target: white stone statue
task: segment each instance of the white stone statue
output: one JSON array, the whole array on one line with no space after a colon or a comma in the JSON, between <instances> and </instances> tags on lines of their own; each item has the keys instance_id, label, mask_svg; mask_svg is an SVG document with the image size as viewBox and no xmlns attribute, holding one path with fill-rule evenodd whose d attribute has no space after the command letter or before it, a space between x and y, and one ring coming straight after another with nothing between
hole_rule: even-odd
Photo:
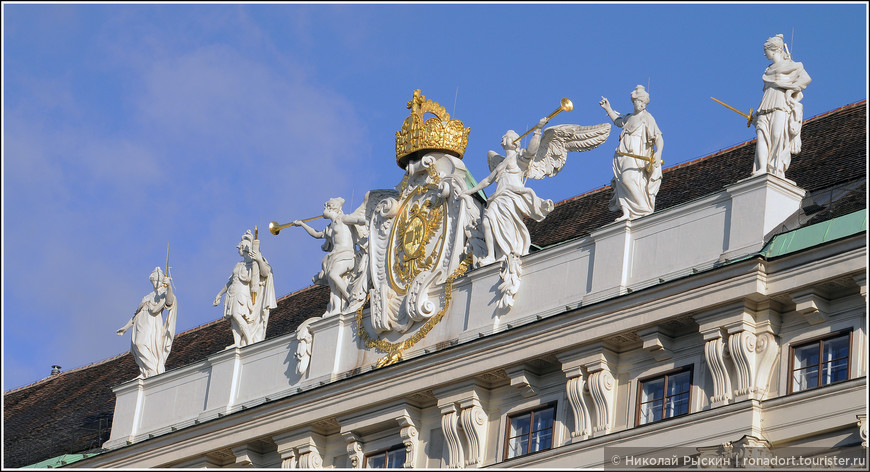
<instances>
[{"instance_id":1,"label":"white stone statue","mask_svg":"<svg viewBox=\"0 0 870 472\"><path fill-rule=\"evenodd\" d=\"M764 44L765 57L774 62L768 66L763 75L763 95L757 111L751 116L756 127L757 141L755 158L752 175L771 173L784 178L793 154L799 154L801 145L800 136L803 117L803 107L800 101L803 97L802 92L812 80L801 63L792 61L787 47L783 41L783 36L780 34L768 39Z\"/></svg>"},{"instance_id":2,"label":"white stone statue","mask_svg":"<svg viewBox=\"0 0 870 472\"><path fill-rule=\"evenodd\" d=\"M140 370L139 378L146 378L165 372L165 360L169 355L175 334L177 305L171 282L171 277L164 275L161 269L157 266L149 277L153 287L153 291L144 297L137 308L134 315L125 326L116 331L119 336L125 334L128 329L133 328L131 344L131 351ZM164 309L168 310L168 314L164 322L162 314Z\"/></svg>"},{"instance_id":3,"label":"white stone statue","mask_svg":"<svg viewBox=\"0 0 870 472\"><path fill-rule=\"evenodd\" d=\"M499 308L508 308L513 305L513 297L518 291L521 272L519 258L529 253L531 241L529 232L524 222L525 217L541 221L553 210L553 201L539 198L533 190L525 186L525 178L541 179L548 176L555 176L564 166L568 151L583 151L592 149L607 140L611 127L607 123L591 126L584 126L569 124L550 127L542 133L541 129L547 122L547 118L542 118L534 128L534 134L527 148L523 149L518 146L518 134L512 130L507 131L501 142L506 154L502 156L491 150L487 156L491 173L476 186L464 192L465 195L471 195L495 182L498 186L489 199L480 223L488 253L477 261L479 266L499 261L506 261L502 273L502 283L499 287L502 296L498 303Z\"/></svg>"},{"instance_id":4,"label":"white stone statue","mask_svg":"<svg viewBox=\"0 0 870 472\"><path fill-rule=\"evenodd\" d=\"M662 180L661 159L663 144L663 138L654 118L646 109L649 102L649 93L639 84L630 96L634 105L634 113L622 115L611 108L610 102L604 96L599 103L616 126L621 127L620 142L614 154L613 163L614 178L611 183L614 194L608 206L611 211L622 211L622 215L616 221L635 219L650 214L654 211L656 196ZM631 156L643 156L648 160Z\"/></svg>"},{"instance_id":5,"label":"white stone statue","mask_svg":"<svg viewBox=\"0 0 870 472\"><path fill-rule=\"evenodd\" d=\"M360 241L359 230L364 230L367 223L364 212L357 212L347 215L342 212L343 199L339 197L328 200L324 206L323 217L331 221L325 229L320 231L314 229L301 220L296 220L292 224L303 227L312 237L325 240L322 249L328 253L322 260L322 269L313 279L315 284L329 285L330 289L330 298L326 311L323 316L329 316L348 311L349 305L359 297L353 295L352 285L354 276L358 276L364 271L355 271L354 268L358 265L357 246Z\"/></svg>"},{"instance_id":6,"label":"white stone statue","mask_svg":"<svg viewBox=\"0 0 870 472\"><path fill-rule=\"evenodd\" d=\"M259 239L255 239L249 229L243 236L237 247L239 254L244 259L235 265L227 283L216 296L213 303L216 307L225 293L224 317L231 320L234 343L226 348L243 347L264 340L270 311L277 306L275 294L272 269L259 250Z\"/></svg>"}]
</instances>

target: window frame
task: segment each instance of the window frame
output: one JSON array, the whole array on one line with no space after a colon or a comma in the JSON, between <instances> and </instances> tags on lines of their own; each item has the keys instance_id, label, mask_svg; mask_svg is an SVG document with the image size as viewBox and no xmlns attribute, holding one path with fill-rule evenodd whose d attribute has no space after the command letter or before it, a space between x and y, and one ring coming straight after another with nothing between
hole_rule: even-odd
<instances>
[{"instance_id":1,"label":"window frame","mask_svg":"<svg viewBox=\"0 0 870 472\"><path fill-rule=\"evenodd\" d=\"M852 379L852 364L853 360L852 351L853 334L854 330L850 328L828 333L790 344L789 349L789 353L788 368L786 376L787 388L787 394L798 393L847 381ZM821 384L822 376L823 354L824 342L843 337L847 337L848 353L846 371L846 379L826 384ZM816 386L810 387L800 390L794 390L794 372L795 350L806 347L814 344L818 344L819 361L815 365L818 369L818 381Z\"/></svg>"},{"instance_id":2,"label":"window frame","mask_svg":"<svg viewBox=\"0 0 870 472\"><path fill-rule=\"evenodd\" d=\"M370 469L369 465L369 461L371 457L380 456L384 456L385 461L384 463L385 465L384 469L390 469L386 466L388 463L388 454L393 451L400 450L405 451L405 459L399 467L399 469L403 468L403 464L407 459L407 453L405 445L400 443L400 444L391 446L387 448L374 451L363 455L363 463L362 468L366 469Z\"/></svg>"},{"instance_id":3,"label":"window frame","mask_svg":"<svg viewBox=\"0 0 870 472\"><path fill-rule=\"evenodd\" d=\"M555 445L555 440L557 420L557 401L552 401L512 413L506 414L505 418L504 439L502 454L503 461L507 461L529 456L554 449ZM512 437L510 436L511 420L525 415L529 415L530 426L529 431L529 440L531 441L532 428L534 417L534 413L546 411L550 409L553 413L552 424L550 428L550 444L548 448L508 458L509 448Z\"/></svg>"},{"instance_id":4,"label":"window frame","mask_svg":"<svg viewBox=\"0 0 870 472\"><path fill-rule=\"evenodd\" d=\"M692 413L692 403L693 397L692 392L694 385L694 364L688 364L683 366L638 379L636 383L635 416L635 427L644 426L663 422L675 418L686 416ZM667 404L667 392L668 378L685 372L689 372L689 387L686 393L688 394L687 403L687 412L682 414L666 417L664 415L664 409ZM643 384L656 380L661 378L665 380L662 389L662 402L663 414L661 419L641 424L641 412L643 404L642 400Z\"/></svg>"}]
</instances>

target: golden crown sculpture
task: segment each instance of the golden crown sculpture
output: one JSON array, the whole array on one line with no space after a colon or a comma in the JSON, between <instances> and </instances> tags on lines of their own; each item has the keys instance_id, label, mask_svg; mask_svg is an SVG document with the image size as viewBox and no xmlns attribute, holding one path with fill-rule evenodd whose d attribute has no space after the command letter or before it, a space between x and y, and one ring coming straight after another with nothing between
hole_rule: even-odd
<instances>
[{"instance_id":1,"label":"golden crown sculpture","mask_svg":"<svg viewBox=\"0 0 870 472\"><path fill-rule=\"evenodd\" d=\"M470 128L466 127L460 120L450 118L444 107L433 101L426 99L421 93L421 89L414 90L413 98L407 104L407 108L411 109L411 114L405 120L400 131L396 132L396 153L397 163L402 169L406 168L407 163L418 151L427 150L438 150L451 153L462 159L467 144ZM430 118L424 122L423 115L428 112L434 114L438 118Z\"/></svg>"}]
</instances>

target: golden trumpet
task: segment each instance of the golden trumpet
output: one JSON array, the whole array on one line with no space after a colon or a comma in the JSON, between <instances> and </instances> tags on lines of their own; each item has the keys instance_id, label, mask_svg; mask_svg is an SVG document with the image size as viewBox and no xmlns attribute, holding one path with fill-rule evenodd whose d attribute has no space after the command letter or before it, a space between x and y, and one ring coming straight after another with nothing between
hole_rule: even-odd
<instances>
[{"instance_id":1,"label":"golden trumpet","mask_svg":"<svg viewBox=\"0 0 870 472\"><path fill-rule=\"evenodd\" d=\"M269 228L270 232L274 235L278 235L281 229L295 225L294 222L289 223L281 225L278 224L276 220L269 223ZM320 215L314 217L301 220L301 222L305 222L315 220L313 219L324 218Z\"/></svg>"},{"instance_id":2,"label":"golden trumpet","mask_svg":"<svg viewBox=\"0 0 870 472\"><path fill-rule=\"evenodd\" d=\"M558 114L563 111L569 111L573 110L573 105L572 101L567 98L563 98L560 103L560 107L546 117L547 122ZM517 138L512 143L516 143L525 136L532 132L535 128L533 127Z\"/></svg>"}]
</instances>

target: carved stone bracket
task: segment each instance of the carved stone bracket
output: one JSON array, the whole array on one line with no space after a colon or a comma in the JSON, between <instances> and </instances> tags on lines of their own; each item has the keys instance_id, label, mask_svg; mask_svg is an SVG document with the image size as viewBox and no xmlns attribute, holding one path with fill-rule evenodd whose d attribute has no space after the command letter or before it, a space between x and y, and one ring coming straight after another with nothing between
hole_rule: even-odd
<instances>
[{"instance_id":1,"label":"carved stone bracket","mask_svg":"<svg viewBox=\"0 0 870 472\"><path fill-rule=\"evenodd\" d=\"M699 453L699 463L701 468L727 469L734 468L744 468L746 463L753 464L765 463L764 459L769 459L773 457L769 441L752 436L746 435L736 441L726 442L718 446L700 447L696 448Z\"/></svg>"},{"instance_id":2,"label":"carved stone bracket","mask_svg":"<svg viewBox=\"0 0 870 472\"><path fill-rule=\"evenodd\" d=\"M596 416L596 423L592 430L593 436L597 436L610 433L612 429L614 414L614 406L616 389L615 380L606 364L598 366L587 367L589 374L589 379L588 384L595 408Z\"/></svg>"},{"instance_id":3,"label":"carved stone bracket","mask_svg":"<svg viewBox=\"0 0 870 472\"><path fill-rule=\"evenodd\" d=\"M856 415L858 420L857 425L859 429L859 436L862 441L861 446L866 449L868 445L868 426L867 419L866 415Z\"/></svg>"},{"instance_id":4,"label":"carved stone bracket","mask_svg":"<svg viewBox=\"0 0 870 472\"><path fill-rule=\"evenodd\" d=\"M525 398L529 398L537 394L539 377L523 365L515 368L504 369L510 380L510 385L518 391Z\"/></svg>"},{"instance_id":5,"label":"carved stone bracket","mask_svg":"<svg viewBox=\"0 0 870 472\"><path fill-rule=\"evenodd\" d=\"M304 429L288 433L281 434L273 436L272 439L277 446L277 450L282 462L282 468L301 469L319 469L323 467L323 460L320 452L325 446L326 441L324 436L310 428L304 428Z\"/></svg>"},{"instance_id":6,"label":"carved stone bracket","mask_svg":"<svg viewBox=\"0 0 870 472\"><path fill-rule=\"evenodd\" d=\"M301 469L319 469L323 467L323 461L320 452L314 443L309 444L305 444L298 449L299 456L297 466Z\"/></svg>"},{"instance_id":7,"label":"carved stone bracket","mask_svg":"<svg viewBox=\"0 0 870 472\"><path fill-rule=\"evenodd\" d=\"M239 468L244 468L259 467L259 455L256 451L252 451L249 445L245 444L232 448L232 452L235 457L235 462L232 466Z\"/></svg>"},{"instance_id":8,"label":"carved stone bracket","mask_svg":"<svg viewBox=\"0 0 870 472\"><path fill-rule=\"evenodd\" d=\"M744 308L741 320L732 323L727 326L729 351L735 366L736 380L736 387L733 392L735 401L740 401L748 399L763 400L767 392L772 371L779 352L779 344L775 335L779 327L779 316L774 306L768 302L763 302L755 305L754 309Z\"/></svg>"},{"instance_id":9,"label":"carved stone bracket","mask_svg":"<svg viewBox=\"0 0 870 472\"><path fill-rule=\"evenodd\" d=\"M866 304L867 298L867 284L866 273L861 273L853 276L853 279L858 286L860 295L864 298Z\"/></svg>"},{"instance_id":10,"label":"carved stone bracket","mask_svg":"<svg viewBox=\"0 0 870 472\"><path fill-rule=\"evenodd\" d=\"M656 361L661 362L668 360L672 357L672 345L673 339L669 334L658 327L655 327L638 331L637 334L643 342L642 348L651 354Z\"/></svg>"},{"instance_id":11,"label":"carved stone bracket","mask_svg":"<svg viewBox=\"0 0 870 472\"><path fill-rule=\"evenodd\" d=\"M471 467L478 467L482 465L484 459L486 426L487 422L487 415L477 399L471 399L460 403L461 412L460 417L463 431L466 437L467 451L467 457L465 464Z\"/></svg>"},{"instance_id":12,"label":"carved stone bracket","mask_svg":"<svg viewBox=\"0 0 870 472\"><path fill-rule=\"evenodd\" d=\"M775 334L779 331L781 306L777 302L766 300L759 302L746 300L720 308L714 312L693 316L699 325L699 330L705 343L705 360L713 381L713 393L710 397L710 403L712 408L749 399L763 400L767 392L772 372L779 354L779 344Z\"/></svg>"},{"instance_id":13,"label":"carved stone bracket","mask_svg":"<svg viewBox=\"0 0 870 472\"><path fill-rule=\"evenodd\" d=\"M827 321L829 311L829 301L814 289L809 291L799 292L790 295L795 304L795 311L803 316L806 321L811 325L815 325Z\"/></svg>"},{"instance_id":14,"label":"carved stone bracket","mask_svg":"<svg viewBox=\"0 0 870 472\"><path fill-rule=\"evenodd\" d=\"M441 407L441 423L442 429L448 449L448 468L464 468L464 464L463 460L464 456L461 438L459 432L459 420L458 409L456 405L452 403Z\"/></svg>"},{"instance_id":15,"label":"carved stone bracket","mask_svg":"<svg viewBox=\"0 0 870 472\"><path fill-rule=\"evenodd\" d=\"M446 389L438 390L433 392L438 399L438 403L442 416L442 427L449 453L449 459L448 468L482 467L485 457L485 448L486 428L488 421L485 405L489 397L489 390L478 380L474 379L457 384Z\"/></svg>"},{"instance_id":16,"label":"carved stone bracket","mask_svg":"<svg viewBox=\"0 0 870 472\"><path fill-rule=\"evenodd\" d=\"M591 436L591 419L587 402L584 393L586 381L581 370L579 368L566 373L569 377L566 385L567 395L573 414L574 422L574 427L571 433L572 438L584 440Z\"/></svg>"},{"instance_id":17,"label":"carved stone bracket","mask_svg":"<svg viewBox=\"0 0 870 472\"><path fill-rule=\"evenodd\" d=\"M348 432L341 435L346 442L347 446L346 448L351 468L363 468L364 458L362 447L363 446L358 436L353 433Z\"/></svg>"},{"instance_id":18,"label":"carved stone bracket","mask_svg":"<svg viewBox=\"0 0 870 472\"><path fill-rule=\"evenodd\" d=\"M716 407L728 404L731 399L731 380L725 362L725 345L723 332L720 328L716 328L702 333L703 338L705 342L705 357L707 365L712 375L713 385L713 394L710 398L711 407Z\"/></svg>"},{"instance_id":19,"label":"carved stone bracket","mask_svg":"<svg viewBox=\"0 0 870 472\"><path fill-rule=\"evenodd\" d=\"M402 468L414 468L416 463L416 459L420 448L419 435L417 428L409 415L405 414L395 419L401 428L400 433L406 452L406 458Z\"/></svg>"},{"instance_id":20,"label":"carved stone bracket","mask_svg":"<svg viewBox=\"0 0 870 472\"><path fill-rule=\"evenodd\" d=\"M557 355L567 379L566 390L574 417L574 428L571 434L573 442L610 433L614 423L616 391L617 385L610 366L616 364L617 354L605 343L597 343L590 346ZM588 389L590 397L586 397L585 393Z\"/></svg>"}]
</instances>

